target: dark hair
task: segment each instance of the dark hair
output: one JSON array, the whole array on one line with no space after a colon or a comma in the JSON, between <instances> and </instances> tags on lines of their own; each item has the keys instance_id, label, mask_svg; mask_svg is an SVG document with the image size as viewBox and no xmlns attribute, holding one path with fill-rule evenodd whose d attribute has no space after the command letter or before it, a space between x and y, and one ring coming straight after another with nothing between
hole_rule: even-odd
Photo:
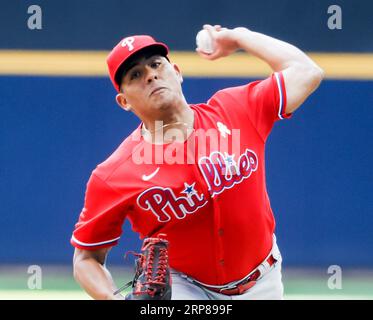
<instances>
[{"instance_id":1,"label":"dark hair","mask_svg":"<svg viewBox=\"0 0 373 320\"><path fill-rule=\"evenodd\" d=\"M135 53L119 67L115 75L115 81L118 85L120 89L122 80L125 75L135 62L135 61L139 60L143 58L147 59L155 55L159 55L163 56L169 61L165 47L155 45L153 46L146 47L142 49Z\"/></svg>"}]
</instances>

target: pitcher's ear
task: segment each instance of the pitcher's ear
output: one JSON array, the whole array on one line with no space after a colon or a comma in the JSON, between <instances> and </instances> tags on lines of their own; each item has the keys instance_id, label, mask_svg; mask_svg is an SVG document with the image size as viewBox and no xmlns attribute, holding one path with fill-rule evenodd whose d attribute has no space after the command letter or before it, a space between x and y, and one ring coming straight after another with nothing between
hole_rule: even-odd
<instances>
[{"instance_id":1,"label":"pitcher's ear","mask_svg":"<svg viewBox=\"0 0 373 320\"><path fill-rule=\"evenodd\" d=\"M173 67L178 76L181 83L183 82L183 79L181 71L178 65L174 63L173 62Z\"/></svg>"},{"instance_id":2,"label":"pitcher's ear","mask_svg":"<svg viewBox=\"0 0 373 320\"><path fill-rule=\"evenodd\" d=\"M128 102L123 93L118 93L116 96L116 101L119 106L126 111L130 111L132 108L130 104Z\"/></svg>"}]
</instances>

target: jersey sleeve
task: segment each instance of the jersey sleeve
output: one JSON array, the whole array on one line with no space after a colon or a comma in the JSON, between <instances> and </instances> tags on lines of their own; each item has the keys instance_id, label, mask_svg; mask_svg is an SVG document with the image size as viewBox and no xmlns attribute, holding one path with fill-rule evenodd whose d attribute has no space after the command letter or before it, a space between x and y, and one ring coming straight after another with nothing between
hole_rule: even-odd
<instances>
[{"instance_id":1,"label":"jersey sleeve","mask_svg":"<svg viewBox=\"0 0 373 320\"><path fill-rule=\"evenodd\" d=\"M247 85L224 89L219 93L230 97L231 103L228 103L227 108L232 108L234 112L242 112L242 110L238 110L237 107L243 109L249 119L264 141L266 140L275 122L275 121L290 118L292 114L286 114L286 90L283 76L281 72L275 72L269 77L263 80L251 82Z\"/></svg>"},{"instance_id":2,"label":"jersey sleeve","mask_svg":"<svg viewBox=\"0 0 373 320\"><path fill-rule=\"evenodd\" d=\"M76 225L70 241L73 246L81 249L90 250L94 250L105 247L113 246L117 244L122 232L122 227L125 217L123 201L122 197L118 192L114 190L104 181L93 173L88 182L85 196L84 207L80 214L79 219Z\"/></svg>"}]
</instances>

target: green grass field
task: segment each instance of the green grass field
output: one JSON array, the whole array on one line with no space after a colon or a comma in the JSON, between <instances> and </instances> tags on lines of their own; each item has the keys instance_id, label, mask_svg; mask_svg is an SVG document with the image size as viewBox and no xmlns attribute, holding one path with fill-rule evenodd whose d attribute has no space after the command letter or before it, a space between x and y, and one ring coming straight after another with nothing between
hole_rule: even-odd
<instances>
[{"instance_id":1,"label":"green grass field","mask_svg":"<svg viewBox=\"0 0 373 320\"><path fill-rule=\"evenodd\" d=\"M27 273L27 266L2 266L0 269L0 300L82 300L91 299L79 286L74 280L72 276L72 271L70 267L60 267L52 266L42 267L41 289L29 289L29 285L34 283L30 280L32 275ZM342 275L342 288L331 290L328 286L328 279L329 275L325 271L319 270L292 270L283 271L283 279L285 290L285 299L297 300L302 299L311 300L316 299L325 300L323 299L333 300L346 299L373 300L373 271L365 270L352 270L344 271ZM113 267L110 269L117 285L121 285L130 280L132 269Z\"/></svg>"}]
</instances>

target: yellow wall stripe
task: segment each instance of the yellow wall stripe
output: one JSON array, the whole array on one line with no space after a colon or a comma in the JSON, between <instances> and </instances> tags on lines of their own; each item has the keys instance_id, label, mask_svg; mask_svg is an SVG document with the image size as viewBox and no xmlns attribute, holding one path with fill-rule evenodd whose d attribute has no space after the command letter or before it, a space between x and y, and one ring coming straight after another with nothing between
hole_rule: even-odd
<instances>
[{"instance_id":1,"label":"yellow wall stripe","mask_svg":"<svg viewBox=\"0 0 373 320\"><path fill-rule=\"evenodd\" d=\"M0 50L0 75L39 75L62 76L107 76L106 58L108 51L40 51ZM244 53L237 53L229 57L213 61L208 61L201 58L195 53L191 52L179 52L171 52L170 57L172 61L177 63L180 67L184 76L199 77L205 76L210 77L265 77L271 72L270 68L260 60ZM373 54L321 53L308 53L324 70L327 78L356 79L373 79Z\"/></svg>"}]
</instances>

